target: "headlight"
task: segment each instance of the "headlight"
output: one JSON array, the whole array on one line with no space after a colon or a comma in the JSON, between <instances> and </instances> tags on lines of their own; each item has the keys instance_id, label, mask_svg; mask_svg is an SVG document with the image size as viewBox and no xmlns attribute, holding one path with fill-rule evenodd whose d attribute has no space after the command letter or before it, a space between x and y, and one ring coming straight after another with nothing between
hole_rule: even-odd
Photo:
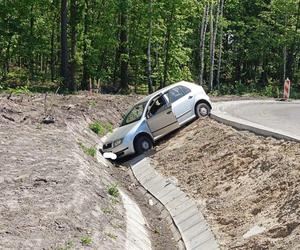
<instances>
[{"instance_id":1,"label":"headlight","mask_svg":"<svg viewBox=\"0 0 300 250\"><path fill-rule=\"evenodd\" d=\"M116 147L120 145L121 143L122 145L123 139L119 139L115 141L114 140L113 146Z\"/></svg>"}]
</instances>

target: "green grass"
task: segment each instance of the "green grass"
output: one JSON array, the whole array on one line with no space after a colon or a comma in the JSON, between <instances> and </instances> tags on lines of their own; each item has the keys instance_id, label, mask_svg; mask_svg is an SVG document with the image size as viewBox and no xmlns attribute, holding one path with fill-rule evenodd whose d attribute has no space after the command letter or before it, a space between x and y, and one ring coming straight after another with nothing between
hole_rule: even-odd
<instances>
[{"instance_id":1,"label":"green grass","mask_svg":"<svg viewBox=\"0 0 300 250\"><path fill-rule=\"evenodd\" d=\"M112 185L111 184L108 188L108 194L116 198L119 197L119 191L116 184Z\"/></svg>"},{"instance_id":2,"label":"green grass","mask_svg":"<svg viewBox=\"0 0 300 250\"><path fill-rule=\"evenodd\" d=\"M117 239L117 236L109 232L105 234L107 235L107 236L112 239L115 240Z\"/></svg>"},{"instance_id":3,"label":"green grass","mask_svg":"<svg viewBox=\"0 0 300 250\"><path fill-rule=\"evenodd\" d=\"M82 245L87 245L85 246L92 244L92 239L90 237L86 236L82 237L80 240Z\"/></svg>"},{"instance_id":4,"label":"green grass","mask_svg":"<svg viewBox=\"0 0 300 250\"><path fill-rule=\"evenodd\" d=\"M105 135L106 133L111 132L113 131L113 127L111 123L105 124L97 121L92 123L89 126L90 129L95 133L101 136Z\"/></svg>"},{"instance_id":5,"label":"green grass","mask_svg":"<svg viewBox=\"0 0 300 250\"><path fill-rule=\"evenodd\" d=\"M86 154L92 157L95 157L96 156L96 152L97 152L95 147L91 147L89 148L85 146L82 142L78 142L78 143L80 147L84 152Z\"/></svg>"},{"instance_id":6,"label":"green grass","mask_svg":"<svg viewBox=\"0 0 300 250\"><path fill-rule=\"evenodd\" d=\"M70 242L67 242L65 246L58 249L59 250L71 250L73 246L73 242L72 241L68 241Z\"/></svg>"},{"instance_id":7,"label":"green grass","mask_svg":"<svg viewBox=\"0 0 300 250\"><path fill-rule=\"evenodd\" d=\"M104 208L100 210L105 214L111 215L113 212L113 210L109 208Z\"/></svg>"}]
</instances>

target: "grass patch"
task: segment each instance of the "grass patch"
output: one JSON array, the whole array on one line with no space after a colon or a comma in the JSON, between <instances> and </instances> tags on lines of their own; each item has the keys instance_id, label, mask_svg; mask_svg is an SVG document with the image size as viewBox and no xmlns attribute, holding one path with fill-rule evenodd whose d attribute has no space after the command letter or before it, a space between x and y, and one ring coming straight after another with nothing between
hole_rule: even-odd
<instances>
[{"instance_id":1,"label":"grass patch","mask_svg":"<svg viewBox=\"0 0 300 250\"><path fill-rule=\"evenodd\" d=\"M97 152L95 147L91 147L89 148L85 146L82 142L78 142L79 145L84 152L86 154L92 157L95 157L96 156L96 152Z\"/></svg>"},{"instance_id":2,"label":"grass patch","mask_svg":"<svg viewBox=\"0 0 300 250\"><path fill-rule=\"evenodd\" d=\"M68 241L70 242L67 242L65 246L58 249L59 250L71 250L73 246L73 242L72 241Z\"/></svg>"},{"instance_id":3,"label":"grass patch","mask_svg":"<svg viewBox=\"0 0 300 250\"><path fill-rule=\"evenodd\" d=\"M92 131L98 135L102 136L109 132L112 132L113 131L113 127L111 123L106 124L99 122L96 121L96 122L91 123L89 126L89 127Z\"/></svg>"},{"instance_id":4,"label":"grass patch","mask_svg":"<svg viewBox=\"0 0 300 250\"><path fill-rule=\"evenodd\" d=\"M81 238L80 241L82 245L87 245L85 246L90 245L92 244L92 239L90 237L86 236L85 236Z\"/></svg>"},{"instance_id":5,"label":"grass patch","mask_svg":"<svg viewBox=\"0 0 300 250\"><path fill-rule=\"evenodd\" d=\"M109 186L108 189L108 194L116 198L119 197L119 191L116 184Z\"/></svg>"},{"instance_id":6,"label":"grass patch","mask_svg":"<svg viewBox=\"0 0 300 250\"><path fill-rule=\"evenodd\" d=\"M113 212L113 210L109 208L104 208L100 210L105 214L111 215Z\"/></svg>"},{"instance_id":7,"label":"grass patch","mask_svg":"<svg viewBox=\"0 0 300 250\"><path fill-rule=\"evenodd\" d=\"M107 235L107 236L112 239L115 240L117 239L117 236L109 232L105 234Z\"/></svg>"}]
</instances>

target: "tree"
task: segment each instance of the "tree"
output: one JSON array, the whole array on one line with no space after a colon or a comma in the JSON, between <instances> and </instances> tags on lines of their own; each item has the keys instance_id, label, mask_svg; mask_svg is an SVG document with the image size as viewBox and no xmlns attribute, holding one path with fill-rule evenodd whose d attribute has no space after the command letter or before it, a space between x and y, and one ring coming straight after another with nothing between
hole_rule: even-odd
<instances>
[{"instance_id":1,"label":"tree","mask_svg":"<svg viewBox=\"0 0 300 250\"><path fill-rule=\"evenodd\" d=\"M148 38L147 55L147 66L148 72L148 91L150 95L153 91L152 76L151 53L151 49L152 31L152 27L153 9L152 0L148 0L149 2L149 25Z\"/></svg>"},{"instance_id":2,"label":"tree","mask_svg":"<svg viewBox=\"0 0 300 250\"><path fill-rule=\"evenodd\" d=\"M120 35L119 49L120 53L120 87L123 93L124 92L128 92L129 87L128 86L128 62L129 58L128 51L128 37L127 32L128 26L127 28L128 10L128 0L120 0L120 28L121 26Z\"/></svg>"},{"instance_id":3,"label":"tree","mask_svg":"<svg viewBox=\"0 0 300 250\"><path fill-rule=\"evenodd\" d=\"M71 45L70 64L70 77L69 90L73 92L74 91L76 90L76 82L75 78L76 68L76 59L77 39L77 18L78 8L78 4L77 0L71 0L70 9L70 16L71 36Z\"/></svg>"},{"instance_id":4,"label":"tree","mask_svg":"<svg viewBox=\"0 0 300 250\"><path fill-rule=\"evenodd\" d=\"M201 25L200 33L200 37L199 56L199 62L200 60L199 67L199 84L202 85L203 85L203 78L204 68L205 50L205 44L206 34L208 22L208 14L210 9L210 5L205 5Z\"/></svg>"},{"instance_id":5,"label":"tree","mask_svg":"<svg viewBox=\"0 0 300 250\"><path fill-rule=\"evenodd\" d=\"M63 80L64 87L71 90L70 83L69 71L68 66L68 51L67 22L67 0L61 0L61 76Z\"/></svg>"}]
</instances>

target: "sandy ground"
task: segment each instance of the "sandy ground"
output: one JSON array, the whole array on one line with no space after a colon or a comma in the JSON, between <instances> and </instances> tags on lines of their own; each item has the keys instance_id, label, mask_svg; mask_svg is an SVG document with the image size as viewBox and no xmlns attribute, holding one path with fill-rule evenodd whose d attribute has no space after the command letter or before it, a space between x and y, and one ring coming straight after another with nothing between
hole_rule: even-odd
<instances>
[{"instance_id":1,"label":"sandy ground","mask_svg":"<svg viewBox=\"0 0 300 250\"><path fill-rule=\"evenodd\" d=\"M222 249L300 249L300 144L271 138L260 137L245 131L239 131L209 119L196 121L160 142L151 158L155 166L163 175L175 180L182 189L190 196L196 199L201 210L210 224Z\"/></svg>"},{"instance_id":2,"label":"sandy ground","mask_svg":"<svg viewBox=\"0 0 300 250\"><path fill-rule=\"evenodd\" d=\"M48 96L45 100L45 95L26 95L12 96L4 95L0 96L0 243L0 249L123 249L126 235L126 224L124 218L124 209L120 198L113 198L107 193L108 186L116 184L131 194L133 199L137 200L140 204L145 217L150 221L148 226L157 249L166 249L175 244L170 231L163 219L159 217L156 209L148 205L148 201L136 190L128 176L128 169L118 170L113 167L106 167L97 163L96 159L84 153L78 142L88 147L96 146L100 138L88 128L90 122L96 120L116 126L125 110L140 97L136 96L121 96L99 95L89 96L82 94L69 96ZM55 118L55 123L47 125L40 122L49 115Z\"/></svg>"}]
</instances>

